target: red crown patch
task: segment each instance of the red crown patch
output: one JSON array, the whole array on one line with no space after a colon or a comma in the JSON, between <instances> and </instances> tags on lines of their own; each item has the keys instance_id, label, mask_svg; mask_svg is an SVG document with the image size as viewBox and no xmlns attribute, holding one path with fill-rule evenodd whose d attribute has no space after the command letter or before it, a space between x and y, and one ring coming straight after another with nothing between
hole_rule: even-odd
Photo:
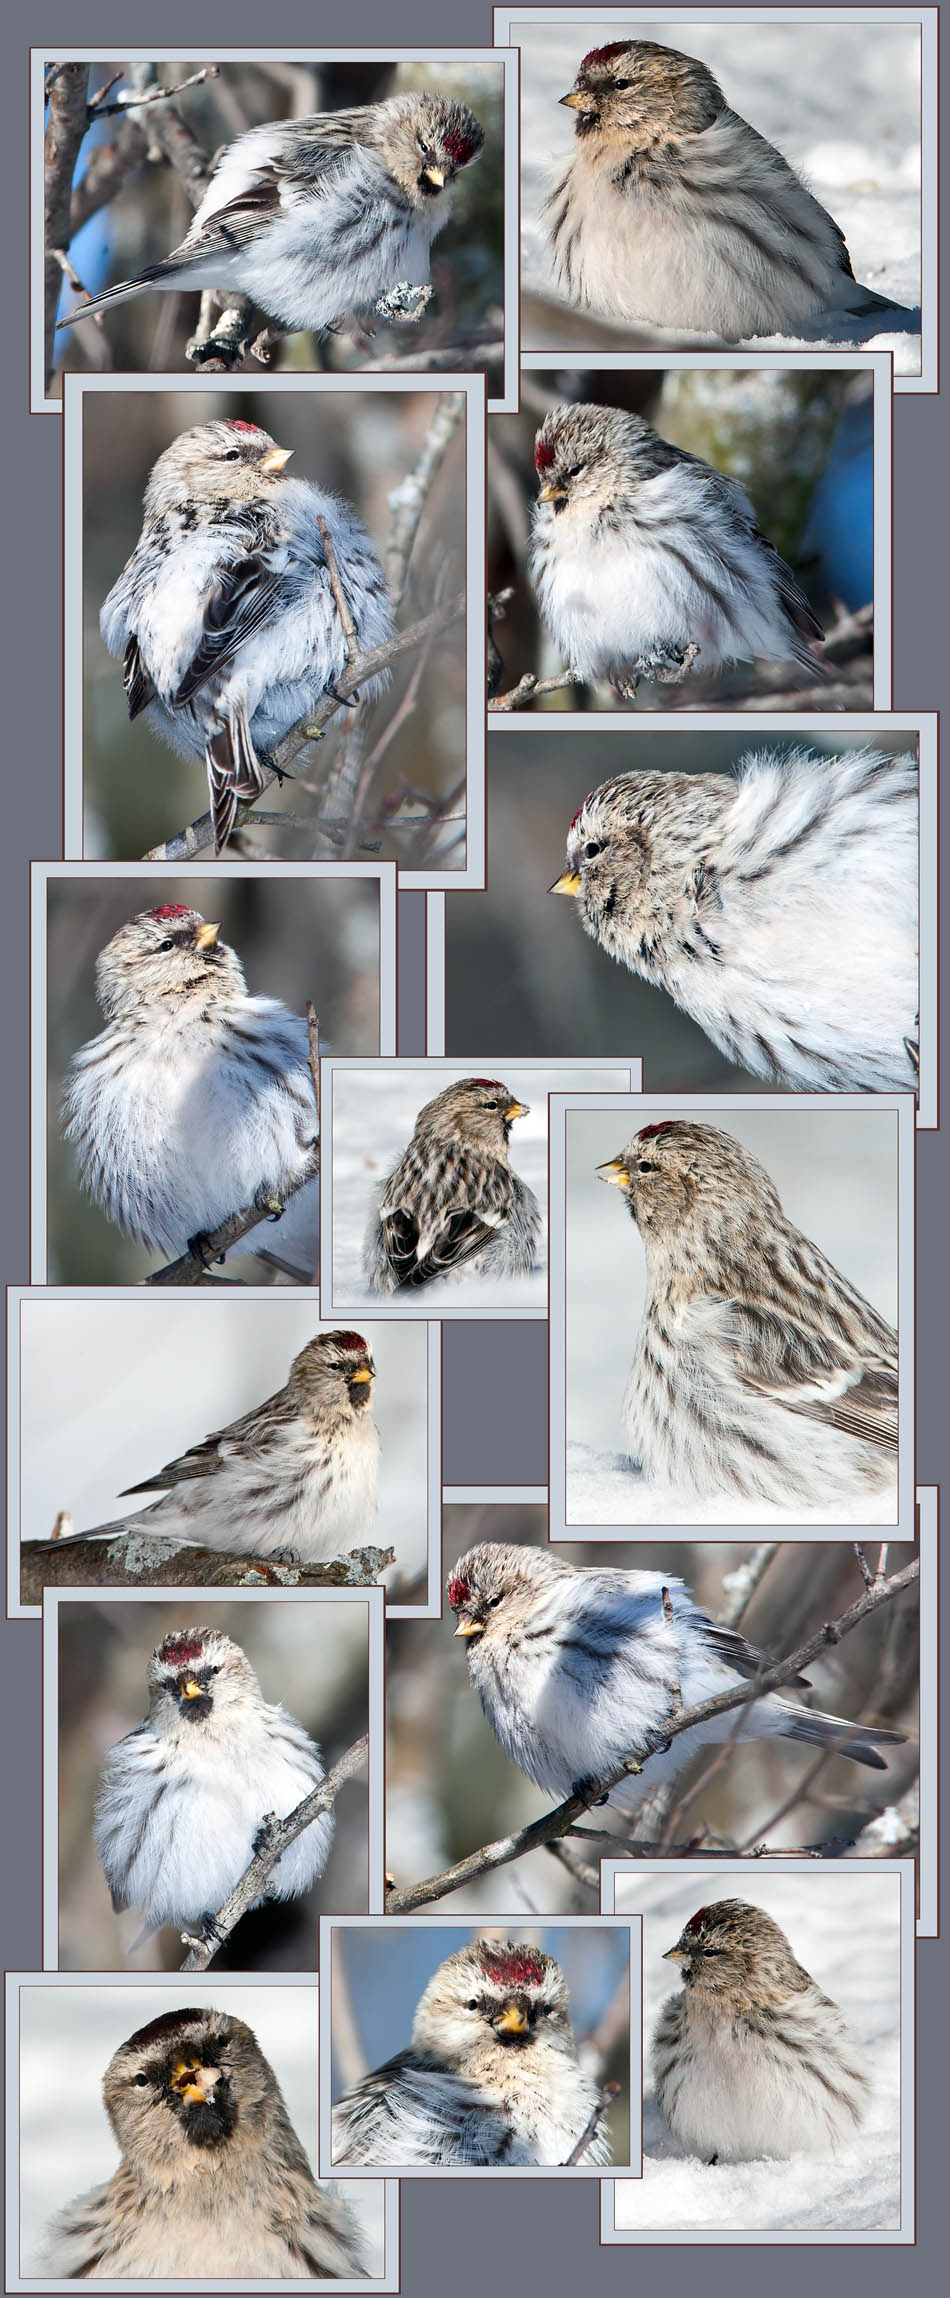
<instances>
[{"instance_id":1,"label":"red crown patch","mask_svg":"<svg viewBox=\"0 0 950 2298\"><path fill-rule=\"evenodd\" d=\"M251 434L260 437L268 436L262 427L247 421L239 419L226 420L225 427L234 431Z\"/></svg>"},{"instance_id":2,"label":"red crown patch","mask_svg":"<svg viewBox=\"0 0 950 2298\"><path fill-rule=\"evenodd\" d=\"M148 918L156 922L164 922L177 917L184 917L190 914L186 905L166 905L150 910L147 914Z\"/></svg>"},{"instance_id":3,"label":"red crown patch","mask_svg":"<svg viewBox=\"0 0 950 2298\"><path fill-rule=\"evenodd\" d=\"M457 1612L468 1600L470 1593L470 1584L462 1578L453 1577L448 1586L448 1600L451 1608Z\"/></svg>"},{"instance_id":4,"label":"red crown patch","mask_svg":"<svg viewBox=\"0 0 950 2298\"><path fill-rule=\"evenodd\" d=\"M592 801L597 792L591 791L587 796L578 809L569 826L568 837L572 833L579 821L586 808Z\"/></svg>"},{"instance_id":5,"label":"red crown patch","mask_svg":"<svg viewBox=\"0 0 950 2298\"><path fill-rule=\"evenodd\" d=\"M541 1985L544 1981L546 1968L544 1961L527 1948L501 1949L488 1945L478 1947L479 1959L486 1977L503 1986Z\"/></svg>"},{"instance_id":6,"label":"red crown patch","mask_svg":"<svg viewBox=\"0 0 950 2298\"><path fill-rule=\"evenodd\" d=\"M169 1635L159 1648L159 1658L168 1665L178 1666L201 1657L203 1650L202 1638Z\"/></svg>"},{"instance_id":7,"label":"red crown patch","mask_svg":"<svg viewBox=\"0 0 950 2298\"><path fill-rule=\"evenodd\" d=\"M367 1344L363 1336L353 1331L338 1331L329 1336L340 1347L347 1350L365 1352L367 1348Z\"/></svg>"},{"instance_id":8,"label":"red crown patch","mask_svg":"<svg viewBox=\"0 0 950 2298\"><path fill-rule=\"evenodd\" d=\"M555 461L555 450L547 440L539 439L536 444L535 451L535 464L538 472L543 473L551 468Z\"/></svg>"},{"instance_id":9,"label":"red crown patch","mask_svg":"<svg viewBox=\"0 0 950 2298\"><path fill-rule=\"evenodd\" d=\"M480 147L473 138L459 131L447 131L442 138L445 151L458 165L464 166Z\"/></svg>"},{"instance_id":10,"label":"red crown patch","mask_svg":"<svg viewBox=\"0 0 950 2298\"><path fill-rule=\"evenodd\" d=\"M589 52L583 57L580 69L583 70L589 67L597 67L608 62L616 56L626 53L630 45L629 41L618 41L595 49Z\"/></svg>"},{"instance_id":11,"label":"red crown patch","mask_svg":"<svg viewBox=\"0 0 950 2298\"><path fill-rule=\"evenodd\" d=\"M677 1121L668 1120L650 1124L639 1131L636 1136L636 1140L646 1140L677 1129Z\"/></svg>"},{"instance_id":12,"label":"red crown patch","mask_svg":"<svg viewBox=\"0 0 950 2298\"><path fill-rule=\"evenodd\" d=\"M202 2017L201 2007L186 2007L159 2016L128 2038L127 2048L142 2048L164 2036L168 2035L184 2026L193 2024Z\"/></svg>"}]
</instances>

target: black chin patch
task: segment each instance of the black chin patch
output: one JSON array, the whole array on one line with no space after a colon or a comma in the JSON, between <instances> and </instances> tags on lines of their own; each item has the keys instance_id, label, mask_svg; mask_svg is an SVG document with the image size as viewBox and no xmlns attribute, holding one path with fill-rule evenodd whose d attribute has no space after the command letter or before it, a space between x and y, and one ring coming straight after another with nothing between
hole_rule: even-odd
<instances>
[{"instance_id":1,"label":"black chin patch","mask_svg":"<svg viewBox=\"0 0 950 2298\"><path fill-rule=\"evenodd\" d=\"M201 2103L186 2103L170 2085L166 2095L189 2144L205 2150L213 2149L225 2143L233 2132L237 2118L237 2110L230 2084L226 2077L220 2076L211 2098Z\"/></svg>"}]
</instances>

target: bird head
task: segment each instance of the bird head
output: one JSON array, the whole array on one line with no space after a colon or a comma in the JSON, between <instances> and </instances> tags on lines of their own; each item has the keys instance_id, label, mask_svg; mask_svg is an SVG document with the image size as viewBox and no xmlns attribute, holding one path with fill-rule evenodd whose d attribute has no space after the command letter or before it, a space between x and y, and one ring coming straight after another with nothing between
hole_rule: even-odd
<instances>
[{"instance_id":1,"label":"bird head","mask_svg":"<svg viewBox=\"0 0 950 2298\"><path fill-rule=\"evenodd\" d=\"M279 479L294 451L280 446L266 430L252 422L236 419L222 419L193 427L179 434L157 460L151 472L145 495L145 517L180 511L184 500L199 506L206 502L211 513L224 497L228 504L255 500Z\"/></svg>"},{"instance_id":2,"label":"bird head","mask_svg":"<svg viewBox=\"0 0 950 2298\"><path fill-rule=\"evenodd\" d=\"M417 1137L435 1133L441 1142L447 1133L465 1142L477 1143L499 1154L505 1153L510 1137L512 1124L529 1113L529 1106L518 1100L504 1082L480 1077L470 1077L452 1083L421 1110L416 1121L415 1133Z\"/></svg>"},{"instance_id":3,"label":"bird head","mask_svg":"<svg viewBox=\"0 0 950 2298\"><path fill-rule=\"evenodd\" d=\"M121 2150L152 2181L165 2189L180 2176L216 2176L224 2151L259 2140L280 2104L279 2088L250 2028L233 2016L198 2006L164 2012L132 2035L115 2053L105 2073L103 2091L107 2115Z\"/></svg>"},{"instance_id":4,"label":"bird head","mask_svg":"<svg viewBox=\"0 0 950 2298\"><path fill-rule=\"evenodd\" d=\"M676 50L646 41L617 41L590 51L582 60L572 90L558 100L574 112L577 137L584 142L615 146L618 151L652 153L675 141L704 132L724 108L726 102L713 75L703 63Z\"/></svg>"},{"instance_id":5,"label":"bird head","mask_svg":"<svg viewBox=\"0 0 950 2298\"><path fill-rule=\"evenodd\" d=\"M628 509L639 485L678 458L678 451L669 447L648 424L634 414L597 404L560 404L550 410L536 436L534 461L539 484L537 517L543 527L548 520L618 521Z\"/></svg>"},{"instance_id":6,"label":"bird head","mask_svg":"<svg viewBox=\"0 0 950 2298\"><path fill-rule=\"evenodd\" d=\"M161 1007L162 1001L210 997L215 1002L245 994L244 973L232 948L220 938L220 924L206 921L198 912L180 904L165 904L138 915L120 928L101 952L96 965L97 1001L109 1019L127 1017L149 1006Z\"/></svg>"},{"instance_id":7,"label":"bird head","mask_svg":"<svg viewBox=\"0 0 950 2298\"><path fill-rule=\"evenodd\" d=\"M530 2056L572 2040L566 1985L557 1962L539 1950L510 1941L479 1940L450 1956L436 1971L420 1999L413 2026L413 2044L456 2072L484 2076L487 2068L510 2056Z\"/></svg>"},{"instance_id":8,"label":"bird head","mask_svg":"<svg viewBox=\"0 0 950 2298\"><path fill-rule=\"evenodd\" d=\"M375 109L379 116L377 139L380 151L394 179L414 207L427 207L444 196L460 172L479 156L484 143L484 132L476 116L462 103L450 102L432 93L396 98Z\"/></svg>"},{"instance_id":9,"label":"bird head","mask_svg":"<svg viewBox=\"0 0 950 2298\"><path fill-rule=\"evenodd\" d=\"M561 1559L541 1550L501 1542L476 1544L459 1559L447 1583L447 1601L456 1621L455 1635L464 1639L469 1656L485 1641L489 1646L503 1644L526 1620L540 1595L554 1577L567 1570Z\"/></svg>"},{"instance_id":10,"label":"bird head","mask_svg":"<svg viewBox=\"0 0 950 2298\"><path fill-rule=\"evenodd\" d=\"M373 1399L375 1370L372 1353L364 1337L357 1332L336 1330L319 1334L307 1344L294 1361L288 1385L292 1392L291 1403L299 1402L303 1409L325 1406L331 1400L347 1406L355 1413L368 1412Z\"/></svg>"},{"instance_id":11,"label":"bird head","mask_svg":"<svg viewBox=\"0 0 950 2298\"><path fill-rule=\"evenodd\" d=\"M239 1646L217 1629L187 1627L168 1634L152 1654L147 1671L151 1721L159 1732L170 1733L220 1727L234 1708L261 1699L257 1677Z\"/></svg>"},{"instance_id":12,"label":"bird head","mask_svg":"<svg viewBox=\"0 0 950 2298\"><path fill-rule=\"evenodd\" d=\"M762 1217L781 1224L782 1209L771 1179L759 1162L735 1137L714 1126L686 1119L667 1119L645 1125L617 1156L596 1168L601 1180L620 1189L648 1250L680 1250L688 1243L694 1254L701 1241L723 1250L731 1236L734 1245L746 1226L761 1226Z\"/></svg>"},{"instance_id":13,"label":"bird head","mask_svg":"<svg viewBox=\"0 0 950 2298\"><path fill-rule=\"evenodd\" d=\"M686 1988L709 1998L728 1996L731 2004L784 2000L789 1993L802 1992L811 1983L808 1973L798 1964L779 1925L764 1910L737 1899L722 1899L699 1908L686 1924L674 1946L665 1951L664 1959L678 1964Z\"/></svg>"}]
</instances>

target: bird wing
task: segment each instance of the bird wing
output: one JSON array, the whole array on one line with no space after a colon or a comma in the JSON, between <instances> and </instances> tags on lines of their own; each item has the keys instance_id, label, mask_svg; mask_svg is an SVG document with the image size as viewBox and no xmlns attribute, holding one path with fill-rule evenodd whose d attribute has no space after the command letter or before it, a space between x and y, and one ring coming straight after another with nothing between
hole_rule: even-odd
<instances>
[{"instance_id":1,"label":"bird wing","mask_svg":"<svg viewBox=\"0 0 950 2298\"><path fill-rule=\"evenodd\" d=\"M721 1660L743 1678L751 1680L771 1664L770 1660L737 1631L715 1623L703 1614L693 1613L692 1622L701 1636L703 1644ZM789 1680L789 1687L810 1688L810 1679L799 1674Z\"/></svg>"},{"instance_id":2,"label":"bird wing","mask_svg":"<svg viewBox=\"0 0 950 2298\"><path fill-rule=\"evenodd\" d=\"M748 1300L735 1298L721 1303L722 1316L716 1321L719 1340L728 1349L732 1371L747 1390L768 1398L803 1417L820 1422L886 1450L897 1450L897 1355L871 1349L859 1357L853 1346L795 1321L784 1308L779 1312Z\"/></svg>"},{"instance_id":3,"label":"bird wing","mask_svg":"<svg viewBox=\"0 0 950 2298\"><path fill-rule=\"evenodd\" d=\"M386 1257L400 1285L418 1286L455 1268L472 1258L510 1216L514 1193L511 1171L497 1163L475 1165L463 1155L445 1164L434 1183L426 1176L423 1215L421 1177L414 1160L404 1159L384 1189L379 1214Z\"/></svg>"},{"instance_id":4,"label":"bird wing","mask_svg":"<svg viewBox=\"0 0 950 2298\"><path fill-rule=\"evenodd\" d=\"M323 140L321 134L306 133L290 122L282 146L293 163L293 172L272 157L254 163L246 181L230 191L220 205L208 204L214 193L213 181L185 241L157 269L178 268L191 260L204 262L209 256L232 253L254 238L283 212L301 203L290 184L303 181L306 198L329 189L333 178L340 178L366 156L357 145ZM228 168L226 182L234 185L234 169Z\"/></svg>"},{"instance_id":5,"label":"bird wing","mask_svg":"<svg viewBox=\"0 0 950 2298\"><path fill-rule=\"evenodd\" d=\"M179 1482L200 1480L214 1474L224 1458L266 1450L282 1420L278 1408L282 1391L217 1432L211 1432L206 1438L166 1465L163 1470L122 1492L120 1497L164 1489Z\"/></svg>"},{"instance_id":6,"label":"bird wing","mask_svg":"<svg viewBox=\"0 0 950 2298\"><path fill-rule=\"evenodd\" d=\"M504 2160L509 2132L500 2109L484 2101L460 2076L426 2065L411 2047L395 2055L349 2090L334 2111L333 2167L362 2163L392 2167L410 2162L487 2164Z\"/></svg>"},{"instance_id":7,"label":"bird wing","mask_svg":"<svg viewBox=\"0 0 950 2298\"><path fill-rule=\"evenodd\" d=\"M286 601L287 571L272 568L264 551L256 551L221 569L207 589L202 616L203 632L190 664L172 699L173 708L188 702L207 681L233 662L243 644L268 621L276 608Z\"/></svg>"},{"instance_id":8,"label":"bird wing","mask_svg":"<svg viewBox=\"0 0 950 2298\"><path fill-rule=\"evenodd\" d=\"M123 660L123 681L128 703L129 719L134 719L155 697L156 691L153 680L143 664L137 636L133 633L128 640Z\"/></svg>"}]
</instances>

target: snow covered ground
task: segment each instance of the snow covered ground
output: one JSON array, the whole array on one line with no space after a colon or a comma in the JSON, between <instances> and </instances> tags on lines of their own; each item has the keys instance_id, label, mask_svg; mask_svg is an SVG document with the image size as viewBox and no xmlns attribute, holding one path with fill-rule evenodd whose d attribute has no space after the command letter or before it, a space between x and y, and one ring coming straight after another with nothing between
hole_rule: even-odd
<instances>
[{"instance_id":1,"label":"snow covered ground","mask_svg":"<svg viewBox=\"0 0 950 2298\"><path fill-rule=\"evenodd\" d=\"M856 2233L897 2229L900 2213L900 1887L897 1875L862 1874L805 1865L799 1875L744 1871L740 1880L704 1874L620 1877L616 1889L616 1913L643 1915L645 2078L642 2181L616 2182L616 2228L648 2237L651 2232L815 2231ZM699 1905L734 1895L763 1908L782 1926L798 1959L843 2012L869 2060L873 2091L867 2122L851 2144L825 2163L812 2158L708 2165L684 2154L670 2133L653 2098L649 2064L650 2041L661 2005L678 1987L676 1968L661 1959Z\"/></svg>"},{"instance_id":2,"label":"snow covered ground","mask_svg":"<svg viewBox=\"0 0 950 2298\"><path fill-rule=\"evenodd\" d=\"M398 1068L334 1072L332 1088L332 1209L333 1299L339 1303L366 1304L369 1315L380 1297L369 1293L362 1265L363 1246L375 1191L399 1160L410 1139L419 1110L456 1078L497 1072L460 1065L448 1071L403 1061ZM441 1313L443 1307L547 1308L548 1094L553 1092L626 1090L630 1071L617 1066L583 1069L564 1064L557 1067L505 1060L504 1081L515 1097L528 1104L528 1116L513 1122L510 1146L511 1165L539 1200L545 1229L538 1262L530 1275L504 1282L462 1274L411 1296L411 1305L421 1314Z\"/></svg>"},{"instance_id":3,"label":"snow covered ground","mask_svg":"<svg viewBox=\"0 0 950 2298\"><path fill-rule=\"evenodd\" d=\"M747 1503L736 1497L699 1501L694 1496L649 1483L635 1461L621 1452L597 1450L575 1441L566 1447L566 1519L568 1526L631 1528L635 1526L762 1525L762 1503ZM897 1484L856 1500L852 1511L835 1517L841 1524L895 1526L898 1513ZM800 1503L790 1509L769 1508L768 1527L827 1525L828 1508L809 1510Z\"/></svg>"},{"instance_id":4,"label":"snow covered ground","mask_svg":"<svg viewBox=\"0 0 950 2298\"><path fill-rule=\"evenodd\" d=\"M557 101L571 88L583 53L625 35L658 42L703 59L718 77L729 105L782 152L845 233L856 279L915 313L916 321L894 319L890 329L847 318L813 336L756 338L756 349L862 347L894 351L896 374L919 375L921 271L920 40L914 24L812 23L773 22L709 23L629 17L619 24L588 13L573 24L546 22L539 11L539 20L516 25L522 60L522 287L527 304L522 327L523 350L562 346L565 333L540 219L544 199L572 153L575 120ZM636 348L707 347L713 338L681 336L646 327L636 330ZM607 346L606 323L595 320L592 340ZM583 326L579 319L572 340L584 343ZM632 337L616 331L616 349Z\"/></svg>"}]
</instances>

